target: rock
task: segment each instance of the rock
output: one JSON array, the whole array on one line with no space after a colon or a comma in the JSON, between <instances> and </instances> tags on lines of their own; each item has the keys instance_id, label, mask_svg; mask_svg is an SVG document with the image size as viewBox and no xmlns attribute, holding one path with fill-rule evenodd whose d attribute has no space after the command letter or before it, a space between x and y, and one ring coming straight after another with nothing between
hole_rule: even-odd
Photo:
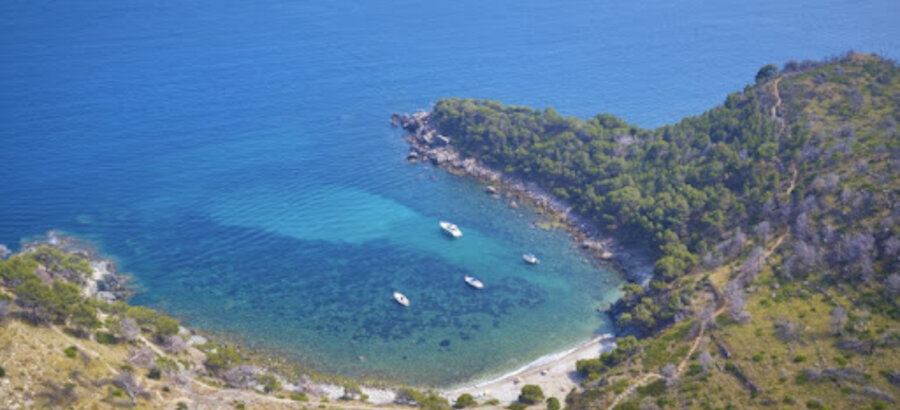
<instances>
[{"instance_id":1,"label":"rock","mask_svg":"<svg viewBox=\"0 0 900 410\"><path fill-rule=\"evenodd\" d=\"M407 160L412 163L414 163L418 162L419 158L419 154L417 152L413 151L410 151L407 156Z\"/></svg>"},{"instance_id":2,"label":"rock","mask_svg":"<svg viewBox=\"0 0 900 410\"><path fill-rule=\"evenodd\" d=\"M516 201L512 201L511 203L510 201L509 208L512 209L518 209L519 206Z\"/></svg>"},{"instance_id":3,"label":"rock","mask_svg":"<svg viewBox=\"0 0 900 410\"><path fill-rule=\"evenodd\" d=\"M605 260L609 260L613 258L613 253L609 251L604 251L598 256L602 259Z\"/></svg>"},{"instance_id":4,"label":"rock","mask_svg":"<svg viewBox=\"0 0 900 410\"><path fill-rule=\"evenodd\" d=\"M496 188L493 186L488 186L485 188L485 192L492 195L497 193L497 188Z\"/></svg>"}]
</instances>

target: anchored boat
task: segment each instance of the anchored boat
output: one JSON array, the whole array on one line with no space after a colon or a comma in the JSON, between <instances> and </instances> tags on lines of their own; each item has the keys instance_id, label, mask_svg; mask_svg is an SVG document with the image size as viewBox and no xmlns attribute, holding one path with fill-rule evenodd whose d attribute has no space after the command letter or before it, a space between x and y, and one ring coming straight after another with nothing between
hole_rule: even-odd
<instances>
[{"instance_id":1,"label":"anchored boat","mask_svg":"<svg viewBox=\"0 0 900 410\"><path fill-rule=\"evenodd\" d=\"M399 292L395 291L393 294L394 299L400 304L406 307L410 306L410 302L409 300L406 296Z\"/></svg>"},{"instance_id":2,"label":"anchored boat","mask_svg":"<svg viewBox=\"0 0 900 410\"><path fill-rule=\"evenodd\" d=\"M463 235L461 231L455 224L445 221L440 221L439 225L444 232L451 236L455 238L459 238Z\"/></svg>"},{"instance_id":3,"label":"anchored boat","mask_svg":"<svg viewBox=\"0 0 900 410\"><path fill-rule=\"evenodd\" d=\"M481 281L476 278L472 276L466 275L464 279L467 284L476 289L481 289L485 286L484 285Z\"/></svg>"},{"instance_id":4,"label":"anchored boat","mask_svg":"<svg viewBox=\"0 0 900 410\"><path fill-rule=\"evenodd\" d=\"M535 255L531 253L527 253L523 255L523 260L532 265L536 265L540 262L538 258Z\"/></svg>"}]
</instances>

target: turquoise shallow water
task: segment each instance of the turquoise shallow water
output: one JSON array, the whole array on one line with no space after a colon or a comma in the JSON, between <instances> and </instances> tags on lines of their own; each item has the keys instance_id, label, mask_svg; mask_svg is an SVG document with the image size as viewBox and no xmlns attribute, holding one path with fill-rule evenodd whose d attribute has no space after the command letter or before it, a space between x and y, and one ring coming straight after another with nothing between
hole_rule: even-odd
<instances>
[{"instance_id":1,"label":"turquoise shallow water","mask_svg":"<svg viewBox=\"0 0 900 410\"><path fill-rule=\"evenodd\" d=\"M538 216L483 194L477 184L405 162L406 144L387 124L389 114L425 108L443 96L489 97L516 104L556 107L562 113L584 117L608 111L644 126L657 126L707 109L749 81L764 63L834 55L852 48L897 57L900 52L900 4L894 1L700 2L622 4L602 1L437 2L405 1L88 1L53 3L11 0L0 5L0 198L0 243L14 244L21 238L56 228L91 239L136 277L142 291L133 301L167 310L195 325L282 350L321 370L419 384L446 385L505 371L609 329L609 323L593 309L616 298L617 275L585 264L564 233L532 228ZM450 241L437 230L438 219L456 221L466 233L462 240ZM461 281L466 272L484 279L487 289L475 293ZM413 300L411 309L400 309L389 297L398 288ZM536 251L544 262L532 269L519 260L523 251Z\"/></svg>"}]
</instances>

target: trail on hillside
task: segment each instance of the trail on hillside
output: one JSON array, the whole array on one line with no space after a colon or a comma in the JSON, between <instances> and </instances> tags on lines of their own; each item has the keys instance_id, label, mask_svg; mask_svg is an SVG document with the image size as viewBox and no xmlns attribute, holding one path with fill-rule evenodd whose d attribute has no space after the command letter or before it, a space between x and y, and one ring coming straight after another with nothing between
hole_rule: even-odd
<instances>
[{"instance_id":1,"label":"trail on hillside","mask_svg":"<svg viewBox=\"0 0 900 410\"><path fill-rule=\"evenodd\" d=\"M629 396L635 389L663 376L655 372L648 372L634 382L623 392L614 398L613 402L607 407L607 410L612 410L623 400ZM706 330L706 323L701 323L700 329L692 344L691 348L678 364L676 371L676 378L680 377L686 368L691 356L695 353L701 342ZM787 234L781 234L766 251L763 256L764 260L769 258L782 243ZM713 316L714 319L724 312L727 305L726 301L722 299Z\"/></svg>"}]
</instances>

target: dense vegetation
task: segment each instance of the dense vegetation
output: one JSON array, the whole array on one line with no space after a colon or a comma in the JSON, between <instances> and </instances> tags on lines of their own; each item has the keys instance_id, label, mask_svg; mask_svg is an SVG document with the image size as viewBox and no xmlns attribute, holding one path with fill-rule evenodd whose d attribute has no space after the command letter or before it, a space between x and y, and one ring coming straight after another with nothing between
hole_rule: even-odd
<instances>
[{"instance_id":1,"label":"dense vegetation","mask_svg":"<svg viewBox=\"0 0 900 410\"><path fill-rule=\"evenodd\" d=\"M789 63L781 71L770 64L759 71L756 84L728 96L723 104L699 116L653 130L642 129L606 113L585 121L561 116L551 108L542 111L481 100L448 99L437 102L430 120L439 133L450 137L456 149L510 175L532 181L573 205L575 210L627 243L645 246L656 252L655 278L649 291L631 287L622 302L629 313L618 321L625 327L641 334L670 324L687 310L690 289L679 289L671 284L686 274L750 256L758 259L766 242L790 232L783 274L798 277L825 269L831 278L869 285L879 306L898 318L897 304L885 301L900 285L897 257L900 253L900 224L896 223L900 145L897 130L900 78L893 62L867 55L849 54L837 61ZM749 275L755 266L746 266Z\"/></svg>"}]
</instances>

